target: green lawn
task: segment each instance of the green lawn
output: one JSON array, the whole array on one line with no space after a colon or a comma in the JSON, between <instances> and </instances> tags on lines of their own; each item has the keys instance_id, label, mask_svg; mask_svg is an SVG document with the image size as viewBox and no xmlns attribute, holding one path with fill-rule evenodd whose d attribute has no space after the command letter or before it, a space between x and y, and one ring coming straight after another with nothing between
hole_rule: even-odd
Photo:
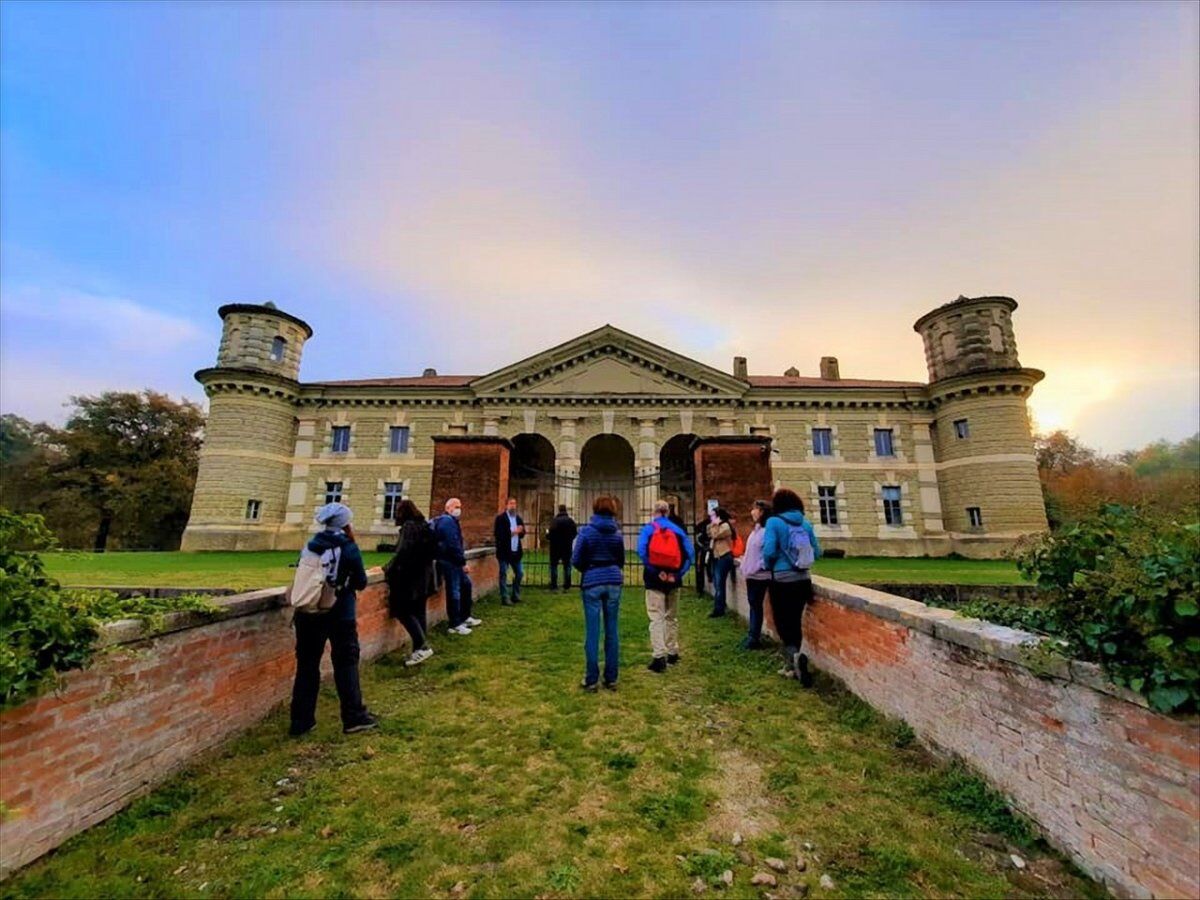
<instances>
[{"instance_id":1,"label":"green lawn","mask_svg":"<svg viewBox=\"0 0 1200 900\"><path fill-rule=\"evenodd\" d=\"M69 552L44 554L43 558L51 575L68 585L98 585L255 588L291 583L292 572L287 566L296 559L296 553L289 552L219 552L185 553L122 552L100 554ZM973 584L1019 584L1022 580L1013 563L1005 560L978 561L925 558L851 558L819 560L814 571L832 578L859 583L880 582L917 582ZM388 558L386 554L369 552L365 554L368 566L379 565Z\"/></svg>"},{"instance_id":2,"label":"green lawn","mask_svg":"<svg viewBox=\"0 0 1200 900\"><path fill-rule=\"evenodd\" d=\"M379 733L345 738L336 724L336 699L328 688L322 694L317 732L301 740L288 739L282 710L110 820L0 885L0 897L668 897L691 896L698 878L715 897L762 897L750 880L770 856L788 863L775 896L1002 897L1103 895L1043 847L970 774L941 765L917 747L908 728L887 721L822 678L813 692L778 677L774 655L737 650L741 628L733 619L707 620L707 602L688 596L681 602L682 663L661 676L647 672L648 643L641 589L627 589L621 616L623 668L618 692L580 693L582 621L577 596L529 590L522 605L508 610L487 601L477 610L486 623L468 638L434 634L435 656L421 668L405 669L396 654L364 667L364 694L385 723ZM1014 851L1029 862L1022 873L1008 859ZM724 870L732 872L732 887L715 886Z\"/></svg>"}]
</instances>

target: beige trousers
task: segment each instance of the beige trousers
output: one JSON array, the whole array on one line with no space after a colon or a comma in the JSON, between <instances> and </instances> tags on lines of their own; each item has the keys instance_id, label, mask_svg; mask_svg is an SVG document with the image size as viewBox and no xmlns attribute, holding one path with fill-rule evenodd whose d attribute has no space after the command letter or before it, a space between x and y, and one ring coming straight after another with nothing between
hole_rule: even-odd
<instances>
[{"instance_id":1,"label":"beige trousers","mask_svg":"<svg viewBox=\"0 0 1200 900\"><path fill-rule=\"evenodd\" d=\"M649 619L649 630L653 656L659 658L679 654L678 635L677 603L680 592L677 588L668 592L647 589L645 595L647 612Z\"/></svg>"}]
</instances>

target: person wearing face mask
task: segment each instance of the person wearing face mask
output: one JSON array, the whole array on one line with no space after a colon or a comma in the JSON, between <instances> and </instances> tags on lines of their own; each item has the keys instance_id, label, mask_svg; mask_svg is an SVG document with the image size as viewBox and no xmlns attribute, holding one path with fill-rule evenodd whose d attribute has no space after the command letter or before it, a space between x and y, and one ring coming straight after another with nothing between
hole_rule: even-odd
<instances>
[{"instance_id":1,"label":"person wearing face mask","mask_svg":"<svg viewBox=\"0 0 1200 900\"><path fill-rule=\"evenodd\" d=\"M445 505L445 513L435 518L431 524L437 539L436 559L440 578L445 585L448 627L451 634L470 635L473 627L480 625L482 621L472 616L473 588L468 572L465 555L465 546L460 523L462 504L460 498L450 498Z\"/></svg>"},{"instance_id":2,"label":"person wearing face mask","mask_svg":"<svg viewBox=\"0 0 1200 900\"><path fill-rule=\"evenodd\" d=\"M733 550L734 534L728 511L718 505L710 514L707 531L710 541L713 560L713 588L714 606L708 617L715 618L726 615L726 590L734 559Z\"/></svg>"},{"instance_id":3,"label":"person wearing face mask","mask_svg":"<svg viewBox=\"0 0 1200 900\"><path fill-rule=\"evenodd\" d=\"M742 644L742 649L757 650L763 647L761 638L764 603L771 580L771 572L765 565L762 554L762 545L765 532L765 525L771 513L771 503L757 499L750 510L754 528L745 540L745 551L740 563L741 574L744 580L749 608L749 625L747 635Z\"/></svg>"}]
</instances>

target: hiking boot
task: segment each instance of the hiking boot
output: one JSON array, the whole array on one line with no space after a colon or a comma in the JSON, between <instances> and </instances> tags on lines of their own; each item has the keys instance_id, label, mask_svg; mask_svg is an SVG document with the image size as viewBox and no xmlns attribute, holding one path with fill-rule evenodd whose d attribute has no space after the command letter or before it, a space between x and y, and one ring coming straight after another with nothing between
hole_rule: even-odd
<instances>
[{"instance_id":1,"label":"hiking boot","mask_svg":"<svg viewBox=\"0 0 1200 900\"><path fill-rule=\"evenodd\" d=\"M316 723L314 722L307 725L298 725L294 722L290 727L288 733L290 737L301 737L311 732L315 729Z\"/></svg>"},{"instance_id":2,"label":"hiking boot","mask_svg":"<svg viewBox=\"0 0 1200 900\"><path fill-rule=\"evenodd\" d=\"M677 664L680 660L679 654L670 654L666 657L668 665L673 665Z\"/></svg>"},{"instance_id":3,"label":"hiking boot","mask_svg":"<svg viewBox=\"0 0 1200 900\"><path fill-rule=\"evenodd\" d=\"M594 681L590 683L585 680L580 683L581 690L590 693L597 693L598 687Z\"/></svg>"},{"instance_id":4,"label":"hiking boot","mask_svg":"<svg viewBox=\"0 0 1200 900\"><path fill-rule=\"evenodd\" d=\"M379 727L379 720L377 716L367 713L365 718L361 721L352 725L348 725L343 728L343 734L356 734L374 730Z\"/></svg>"},{"instance_id":5,"label":"hiking boot","mask_svg":"<svg viewBox=\"0 0 1200 900\"><path fill-rule=\"evenodd\" d=\"M666 657L655 657L648 666L648 669L653 672L659 673L666 672L668 665Z\"/></svg>"},{"instance_id":6,"label":"hiking boot","mask_svg":"<svg viewBox=\"0 0 1200 900\"><path fill-rule=\"evenodd\" d=\"M808 657L802 653L797 653L796 658L796 666L797 676L802 687L808 688L813 686L813 678L809 670L808 663Z\"/></svg>"}]
</instances>

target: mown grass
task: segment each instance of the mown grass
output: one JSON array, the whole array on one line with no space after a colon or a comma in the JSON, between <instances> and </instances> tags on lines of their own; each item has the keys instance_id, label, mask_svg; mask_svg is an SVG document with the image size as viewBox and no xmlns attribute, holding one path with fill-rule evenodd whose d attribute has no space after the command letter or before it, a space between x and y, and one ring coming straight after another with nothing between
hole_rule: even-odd
<instances>
[{"instance_id":1,"label":"mown grass","mask_svg":"<svg viewBox=\"0 0 1200 900\"><path fill-rule=\"evenodd\" d=\"M715 885L726 868L735 873L732 888L709 888L729 897L759 897L749 881L765 856L807 857L807 870L781 875L780 897L807 885L811 896L1081 896L1101 893L1044 851L977 778L932 760L896 725L823 678L812 692L776 676L774 655L736 650L741 628L731 619L707 620L708 603L690 596L681 601L682 663L663 675L650 674L642 590L633 587L621 604L622 672L618 692L580 693L582 625L578 597L528 589L524 604L508 610L486 601L478 611L486 623L465 639L435 632L436 656L418 669L405 669L398 653L364 667L364 695L384 720L380 733L351 737L340 734L333 691L323 690L317 731L307 739L289 740L282 710L134 805L1 885L2 897L555 897L690 896L696 878ZM1030 860L1029 872L1018 874L1007 860L1011 848ZM818 886L822 873L835 879L832 892ZM730 844L734 830L745 838L740 848Z\"/></svg>"},{"instance_id":2,"label":"mown grass","mask_svg":"<svg viewBox=\"0 0 1200 900\"><path fill-rule=\"evenodd\" d=\"M258 588L290 583L293 572L288 566L297 558L295 552L233 552L215 551L195 553L119 552L100 554L77 552L50 553L43 556L48 572L65 584L78 585ZM931 558L851 558L819 560L815 569L818 574L855 583L887 582L981 584L1020 584L1022 580L1013 563L1006 560L966 560ZM388 554L368 552L364 554L368 566L383 564Z\"/></svg>"}]
</instances>

